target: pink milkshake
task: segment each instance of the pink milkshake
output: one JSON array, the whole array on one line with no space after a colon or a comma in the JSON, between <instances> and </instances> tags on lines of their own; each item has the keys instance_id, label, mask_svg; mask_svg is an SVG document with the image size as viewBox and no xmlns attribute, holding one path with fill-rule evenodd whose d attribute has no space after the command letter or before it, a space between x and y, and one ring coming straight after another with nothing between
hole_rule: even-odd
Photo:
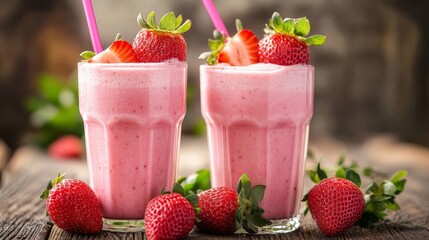
<instances>
[{"instance_id":1,"label":"pink milkshake","mask_svg":"<svg viewBox=\"0 0 429 240\"><path fill-rule=\"evenodd\" d=\"M307 146L309 126L313 111L314 66L308 65L301 65L283 66L271 64L253 64L255 65L234 67L226 65L201 66L201 105L203 117L207 123L212 175L212 187L227 186L235 188L242 173L247 173L254 184L266 185L265 196L260 206L265 209L264 217L273 220L273 225L260 231L286 232L295 230L299 225L299 215L300 201L302 197L304 169Z\"/></svg>"},{"instance_id":2,"label":"pink milkshake","mask_svg":"<svg viewBox=\"0 0 429 240\"><path fill-rule=\"evenodd\" d=\"M180 138L181 125L185 114L186 78L187 63L175 61L163 63L78 63L79 92L79 107L85 126L85 136L90 178L90 183L101 204L103 216L105 223L121 230L121 226L113 226L118 222L122 225L130 224L137 228L142 225L147 203L154 197L160 194L163 188L171 189L177 174L178 150ZM122 229L128 231L131 229Z\"/></svg>"}]
</instances>

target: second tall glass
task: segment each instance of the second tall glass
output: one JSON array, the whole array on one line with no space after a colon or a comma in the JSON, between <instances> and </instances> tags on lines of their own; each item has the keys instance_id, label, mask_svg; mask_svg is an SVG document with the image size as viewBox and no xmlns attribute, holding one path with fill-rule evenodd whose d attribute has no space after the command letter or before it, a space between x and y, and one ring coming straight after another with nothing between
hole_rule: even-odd
<instances>
[{"instance_id":1,"label":"second tall glass","mask_svg":"<svg viewBox=\"0 0 429 240\"><path fill-rule=\"evenodd\" d=\"M253 184L261 184L266 185L265 197L261 204L265 210L264 217L273 221L272 225L260 229L260 233L280 233L293 231L298 228L300 215L300 203L302 195L304 170L310 120L312 116L313 108L314 67L309 65L282 66L269 64L259 64L243 67L219 66L210 66L204 65L200 67L201 95L201 107L203 116L207 124L212 176L212 187L227 186L235 189L240 176L244 173L248 174Z\"/></svg>"}]
</instances>

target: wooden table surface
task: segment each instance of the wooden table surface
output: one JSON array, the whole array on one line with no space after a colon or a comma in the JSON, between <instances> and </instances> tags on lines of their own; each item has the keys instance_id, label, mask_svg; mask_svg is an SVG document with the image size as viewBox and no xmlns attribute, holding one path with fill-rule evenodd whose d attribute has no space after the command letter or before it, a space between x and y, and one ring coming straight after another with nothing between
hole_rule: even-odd
<instances>
[{"instance_id":1,"label":"wooden table surface","mask_svg":"<svg viewBox=\"0 0 429 240\"><path fill-rule=\"evenodd\" d=\"M3 179L0 190L0 239L145 239L144 233L119 233L105 232L95 235L70 234L59 229L45 216L45 206L43 201L39 199L39 194L46 184L48 179L54 177L57 171L66 172L68 177L74 177L87 180L87 169L84 161L55 161L47 157L44 153L32 148L24 147L15 153L3 173ZM193 232L185 239L315 239L411 239L415 240L422 239L429 239L429 208L427 191L428 171L429 158L420 164L413 163L406 167L409 172L408 184L413 186L407 186L405 191L398 199L402 209L389 215L389 220L368 228L353 227L344 234L333 238L326 238L320 233L310 216L304 218L299 229L293 233L273 235L254 235L238 234L220 237ZM355 155L362 154L362 148L367 155L375 156L369 145L359 147L360 151L354 151ZM316 150L326 148L326 142L313 144ZM374 166L383 166L383 163L373 160L369 157ZM422 196L419 186L423 186L426 191ZM339 149L334 148L331 153L340 154ZM383 160L383 155L378 154L378 159ZM391 165L396 166L393 158ZM404 164L411 163L405 159Z\"/></svg>"}]
</instances>

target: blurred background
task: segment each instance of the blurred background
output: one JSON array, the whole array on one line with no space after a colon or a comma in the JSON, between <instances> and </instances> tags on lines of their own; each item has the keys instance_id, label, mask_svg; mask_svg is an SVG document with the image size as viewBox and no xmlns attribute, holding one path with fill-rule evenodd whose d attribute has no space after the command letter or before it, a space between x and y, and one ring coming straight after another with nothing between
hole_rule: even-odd
<instances>
[{"instance_id":1,"label":"blurred background","mask_svg":"<svg viewBox=\"0 0 429 240\"><path fill-rule=\"evenodd\" d=\"M316 67L315 107L309 140L327 136L349 143L359 143L374 135L388 133L398 137L402 141L429 146L429 44L429 22L426 17L429 12L429 1L421 0L266 0L262 1L240 0L214 0L230 32L235 32L235 19L240 18L246 28L251 28L261 39L264 26L275 10L285 17L308 17L312 26L311 34L323 34L329 38L324 46L311 48L311 64ZM33 143L46 147L59 137L70 134L81 137L83 130L77 107L76 74L76 64L80 59L79 54L83 51L92 49L81 1L71 0L41 0L35 1L13 0L0 0L0 138L12 152L24 144ZM121 33L125 40L131 42L139 29L135 19L139 13L146 15L153 9L159 18L171 9L194 22L191 30L184 35L188 45L189 83L188 109L184 125L184 134L204 137L204 128L199 106L199 65L205 62L198 59L199 54L208 50L207 39L212 37L213 26L201 2L194 0L129 0L125 1L109 0L93 0L103 46L107 47L114 39L117 33Z\"/></svg>"}]
</instances>

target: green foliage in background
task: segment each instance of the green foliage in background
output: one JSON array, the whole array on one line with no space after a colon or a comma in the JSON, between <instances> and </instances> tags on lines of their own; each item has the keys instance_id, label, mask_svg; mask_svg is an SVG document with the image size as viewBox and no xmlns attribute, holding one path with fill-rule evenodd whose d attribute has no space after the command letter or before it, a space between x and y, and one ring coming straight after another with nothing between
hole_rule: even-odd
<instances>
[{"instance_id":1,"label":"green foliage in background","mask_svg":"<svg viewBox=\"0 0 429 240\"><path fill-rule=\"evenodd\" d=\"M206 125L204 119L200 118L199 118L194 121L192 126L191 127L186 133L193 135L198 136L204 135L206 132ZM187 87L187 94L186 99L187 105L187 109L191 109L191 104L193 104L197 101L196 99L196 95L199 94L196 89L195 85L191 82L188 82Z\"/></svg>"},{"instance_id":2,"label":"green foliage in background","mask_svg":"<svg viewBox=\"0 0 429 240\"><path fill-rule=\"evenodd\" d=\"M47 147L50 143L61 136L69 134L75 135L79 137L83 137L83 123L78 108L78 96L77 79L72 81L62 81L48 74L41 74L37 79L37 84L38 94L35 96L29 97L26 102L26 108L31 112L30 121L36 132L35 141L37 144L43 147Z\"/></svg>"}]
</instances>

